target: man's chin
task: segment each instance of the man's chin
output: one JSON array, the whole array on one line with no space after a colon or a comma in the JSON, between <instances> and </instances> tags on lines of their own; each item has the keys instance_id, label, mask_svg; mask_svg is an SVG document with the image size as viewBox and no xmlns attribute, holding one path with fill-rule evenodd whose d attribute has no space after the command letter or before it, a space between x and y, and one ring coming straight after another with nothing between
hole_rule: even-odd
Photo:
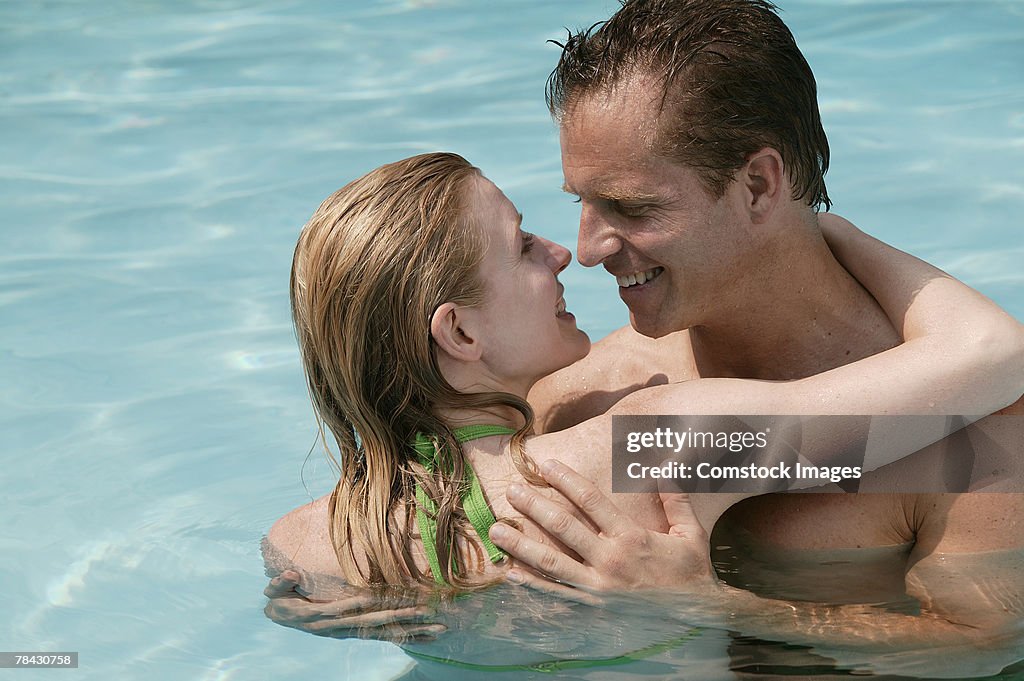
<instances>
[{"instance_id":1,"label":"man's chin","mask_svg":"<svg viewBox=\"0 0 1024 681\"><path fill-rule=\"evenodd\" d=\"M638 333L644 336L657 339L670 334L679 329L673 328L672 324L668 324L662 319L653 318L649 315L637 315L630 311L629 317L632 328Z\"/></svg>"}]
</instances>

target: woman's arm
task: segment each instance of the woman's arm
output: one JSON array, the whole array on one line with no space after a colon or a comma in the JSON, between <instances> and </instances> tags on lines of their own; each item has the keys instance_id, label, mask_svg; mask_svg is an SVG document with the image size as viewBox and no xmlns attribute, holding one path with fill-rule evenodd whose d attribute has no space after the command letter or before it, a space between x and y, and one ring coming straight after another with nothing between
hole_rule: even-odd
<instances>
[{"instance_id":1,"label":"woman's arm","mask_svg":"<svg viewBox=\"0 0 1024 681\"><path fill-rule=\"evenodd\" d=\"M825 232L842 263L867 287L897 328L902 329L906 342L887 351L808 378L782 383L736 379L703 379L638 391L618 402L611 412L622 414L669 414L673 413L734 414L928 414L985 415L1012 403L1024 393L1024 327L984 296L928 264L865 235L843 219L826 221Z\"/></svg>"},{"instance_id":2,"label":"woman's arm","mask_svg":"<svg viewBox=\"0 0 1024 681\"><path fill-rule=\"evenodd\" d=\"M932 266L865 235L843 219L826 220L826 236L844 265L869 288L896 327L902 329L907 342L884 352L801 380L776 382L723 378L702 379L648 388L629 395L615 405L608 415L654 415L669 414L708 415L934 415L935 420L872 419L870 425L836 424L826 419L784 419L774 433L792 425L799 426L799 454L815 466L849 465L840 459L857 446L871 453L863 460L863 471L872 470L901 459L937 441L972 420L1015 402L1024 391L1024 327L985 297ZM775 449L752 452L758 465L790 460L796 453L787 440L771 442ZM814 486L814 481L790 481L792 487ZM585 433L586 423L564 433ZM944 419L943 415L965 415L967 419ZM709 429L718 421L706 419ZM700 419L687 425L703 425Z\"/></svg>"},{"instance_id":3,"label":"woman's arm","mask_svg":"<svg viewBox=\"0 0 1024 681\"><path fill-rule=\"evenodd\" d=\"M985 415L1011 404L1024 393L1024 327L989 299L930 264L874 239L846 220L834 215L821 215L819 221L825 241L841 263L882 306L894 327L900 331L906 343L880 355L881 362L859 367L882 380L873 389L892 387L904 394L889 401L892 395L884 394L878 410L860 412L864 414L952 414ZM811 394L845 384L848 391L858 386L871 390L869 375L854 372L831 372L808 381ZM922 392L909 392L903 388L920 388ZM927 380L932 373L936 380Z\"/></svg>"}]
</instances>

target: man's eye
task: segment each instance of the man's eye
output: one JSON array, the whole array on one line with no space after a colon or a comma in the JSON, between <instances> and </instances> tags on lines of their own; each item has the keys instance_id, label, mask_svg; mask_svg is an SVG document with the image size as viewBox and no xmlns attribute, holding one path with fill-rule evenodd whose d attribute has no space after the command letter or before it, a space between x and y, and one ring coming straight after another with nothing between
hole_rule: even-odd
<instances>
[{"instance_id":1,"label":"man's eye","mask_svg":"<svg viewBox=\"0 0 1024 681\"><path fill-rule=\"evenodd\" d=\"M615 210L622 215L628 217L639 217L645 214L647 207L643 205L635 205L616 202L615 204Z\"/></svg>"}]
</instances>

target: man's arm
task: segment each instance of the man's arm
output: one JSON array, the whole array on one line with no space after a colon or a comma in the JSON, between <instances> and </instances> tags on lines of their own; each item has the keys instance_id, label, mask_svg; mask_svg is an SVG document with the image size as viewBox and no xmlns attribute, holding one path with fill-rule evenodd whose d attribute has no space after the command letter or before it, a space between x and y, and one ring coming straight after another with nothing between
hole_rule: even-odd
<instances>
[{"instance_id":1,"label":"man's arm","mask_svg":"<svg viewBox=\"0 0 1024 681\"><path fill-rule=\"evenodd\" d=\"M512 504L583 558L584 563L528 539L513 528L494 526L491 538L519 561L558 581L552 582L524 569L510 571L509 580L574 599L573 586L583 590L590 599L594 591L636 591L640 597L668 606L682 622L738 631L742 634L811 646L844 664L871 662L877 671L912 662L916 674L937 659L934 650L944 649L938 666L926 669L930 675L996 672L1019 656L1024 600L1024 496L991 494L922 496L913 512L921 515L918 538L907 577L908 591L922 602L921 615L907 615L868 605L830 605L769 599L719 583L711 566L707 537L691 511L686 495L664 495L665 509L673 528L665 535L637 527L588 481L564 466L547 463L541 467L546 479L590 518L597 532L525 487ZM956 670L944 654L954 647L970 654Z\"/></svg>"}]
</instances>

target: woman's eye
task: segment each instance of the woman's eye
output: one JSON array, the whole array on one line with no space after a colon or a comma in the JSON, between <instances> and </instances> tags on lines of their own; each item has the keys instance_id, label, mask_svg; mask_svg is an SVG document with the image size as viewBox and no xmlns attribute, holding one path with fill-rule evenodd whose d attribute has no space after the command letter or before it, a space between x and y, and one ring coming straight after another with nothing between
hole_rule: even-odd
<instances>
[{"instance_id":1,"label":"woman's eye","mask_svg":"<svg viewBox=\"0 0 1024 681\"><path fill-rule=\"evenodd\" d=\"M525 254L530 252L534 245L534 235L524 232L523 236L523 240L522 253Z\"/></svg>"},{"instance_id":2,"label":"woman's eye","mask_svg":"<svg viewBox=\"0 0 1024 681\"><path fill-rule=\"evenodd\" d=\"M580 204L582 200L580 196L579 198L578 196L571 202L578 204Z\"/></svg>"}]
</instances>

